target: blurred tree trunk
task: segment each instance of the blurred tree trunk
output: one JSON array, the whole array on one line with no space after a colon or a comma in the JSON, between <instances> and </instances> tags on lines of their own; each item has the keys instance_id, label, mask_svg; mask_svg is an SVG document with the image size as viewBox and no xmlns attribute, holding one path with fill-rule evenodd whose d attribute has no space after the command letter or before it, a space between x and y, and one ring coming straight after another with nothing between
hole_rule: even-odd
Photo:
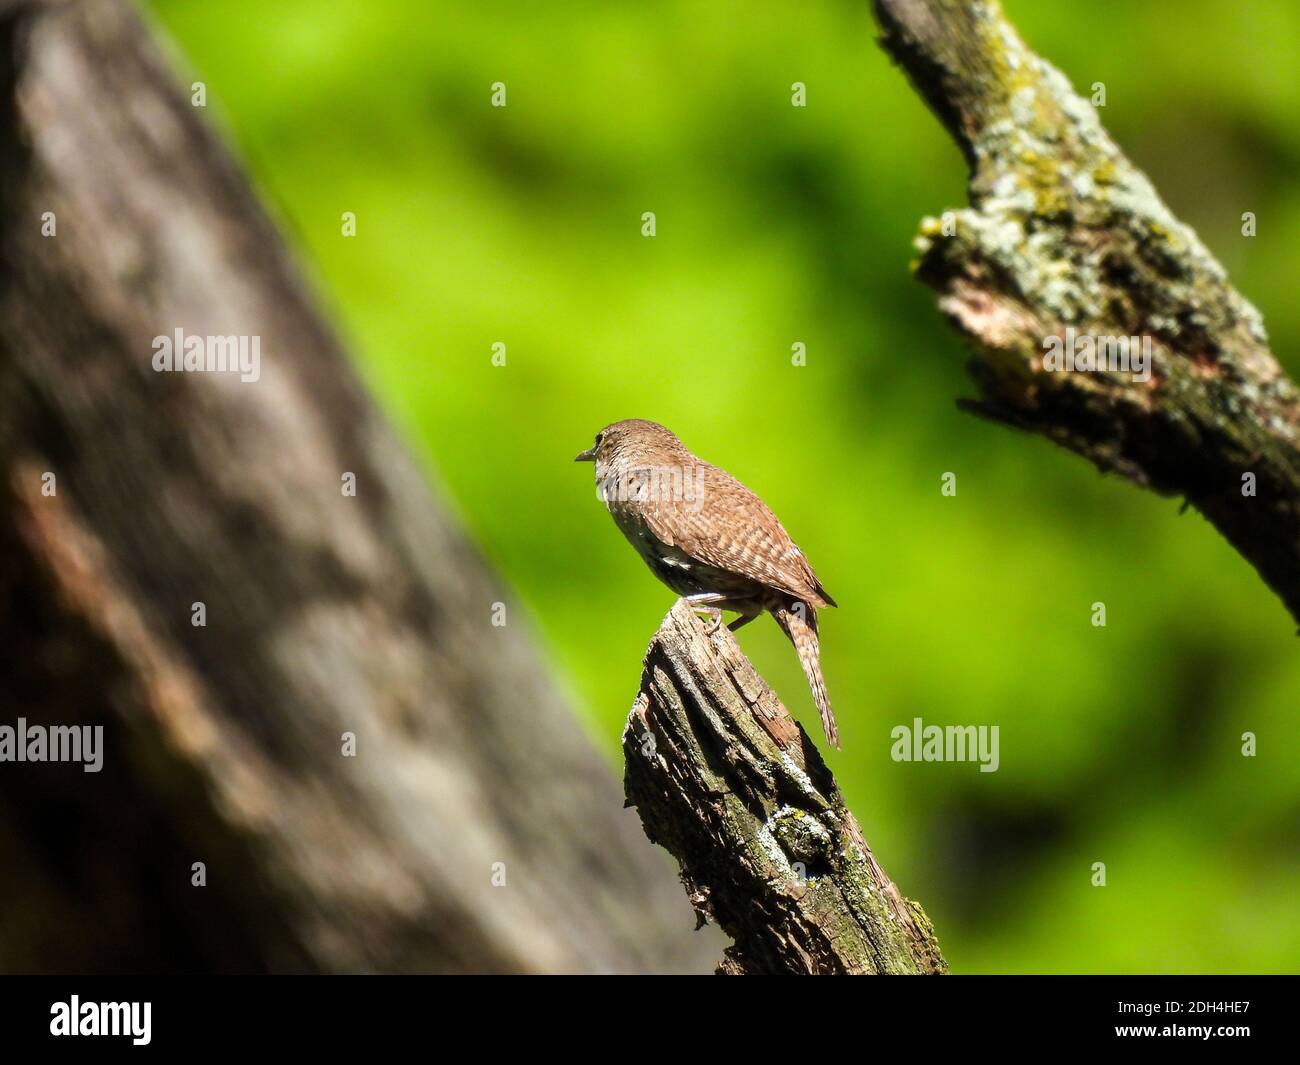
<instances>
[{"instance_id":1,"label":"blurred tree trunk","mask_svg":"<svg viewBox=\"0 0 1300 1065\"><path fill-rule=\"evenodd\" d=\"M241 172L175 82L137 15L119 0L66 4L0 1L0 601L0 723L103 725L107 756L98 775L70 765L0 765L0 966L5 970L446 970L600 971L704 969L717 944L691 935L690 912L668 863L646 845L612 778L542 670L517 609L502 628L490 622L503 593L367 397ZM152 339L180 328L190 335L260 336L261 379L248 384L229 374L154 372ZM191 886L194 862L205 862L207 887ZM355 734L356 757L343 756L344 733ZM356 497L342 492L344 474L355 474ZM199 602L207 624L191 624Z\"/></svg>"}]
</instances>

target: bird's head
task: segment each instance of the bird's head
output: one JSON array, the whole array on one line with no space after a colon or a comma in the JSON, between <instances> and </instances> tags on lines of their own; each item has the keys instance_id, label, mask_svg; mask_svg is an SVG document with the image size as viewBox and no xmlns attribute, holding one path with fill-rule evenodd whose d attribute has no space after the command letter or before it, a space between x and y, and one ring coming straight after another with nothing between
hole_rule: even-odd
<instances>
[{"instance_id":1,"label":"bird's head","mask_svg":"<svg viewBox=\"0 0 1300 1065\"><path fill-rule=\"evenodd\" d=\"M640 419L626 419L606 426L596 434L593 445L576 456L575 461L593 461L600 467L619 463L642 464L664 454L673 454L684 447L671 431L656 423Z\"/></svg>"}]
</instances>

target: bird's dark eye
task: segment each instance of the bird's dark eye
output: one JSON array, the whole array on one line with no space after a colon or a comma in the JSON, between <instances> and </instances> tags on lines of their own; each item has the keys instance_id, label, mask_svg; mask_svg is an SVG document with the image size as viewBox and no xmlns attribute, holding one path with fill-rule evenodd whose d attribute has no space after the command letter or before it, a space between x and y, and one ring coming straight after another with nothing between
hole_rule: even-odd
<instances>
[{"instance_id":1,"label":"bird's dark eye","mask_svg":"<svg viewBox=\"0 0 1300 1065\"><path fill-rule=\"evenodd\" d=\"M597 447L601 442L603 434L601 433L597 433L594 442Z\"/></svg>"}]
</instances>

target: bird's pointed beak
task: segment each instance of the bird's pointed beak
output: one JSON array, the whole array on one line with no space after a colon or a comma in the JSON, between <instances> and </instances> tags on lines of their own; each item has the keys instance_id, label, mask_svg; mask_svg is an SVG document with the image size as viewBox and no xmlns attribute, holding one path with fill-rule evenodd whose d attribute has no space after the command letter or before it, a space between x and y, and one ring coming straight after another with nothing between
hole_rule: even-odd
<instances>
[{"instance_id":1,"label":"bird's pointed beak","mask_svg":"<svg viewBox=\"0 0 1300 1065\"><path fill-rule=\"evenodd\" d=\"M575 458L574 462L591 461L595 461L595 446L579 453Z\"/></svg>"}]
</instances>

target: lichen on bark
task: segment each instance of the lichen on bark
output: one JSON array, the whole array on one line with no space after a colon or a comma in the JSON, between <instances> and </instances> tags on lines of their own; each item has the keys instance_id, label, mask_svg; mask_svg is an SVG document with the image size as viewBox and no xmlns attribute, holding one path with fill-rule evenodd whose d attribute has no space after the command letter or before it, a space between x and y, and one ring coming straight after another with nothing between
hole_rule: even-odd
<instances>
[{"instance_id":1,"label":"lichen on bark","mask_svg":"<svg viewBox=\"0 0 1300 1065\"><path fill-rule=\"evenodd\" d=\"M980 396L962 405L991 419L1043 435L1111 471L1162 494L1185 496L1239 549L1300 621L1300 395L1271 352L1261 314L1230 285L1226 272L1189 226L1180 222L1103 128L1095 108L1074 92L1064 75L1026 46L993 0L874 0L883 43L961 147L969 166L969 207L921 222L914 273L937 292L939 308L973 346L970 372ZM1068 334L1100 338L1132 338L1151 349L1150 379L1121 368L1060 372L1045 365L1046 345Z\"/></svg>"}]
</instances>

